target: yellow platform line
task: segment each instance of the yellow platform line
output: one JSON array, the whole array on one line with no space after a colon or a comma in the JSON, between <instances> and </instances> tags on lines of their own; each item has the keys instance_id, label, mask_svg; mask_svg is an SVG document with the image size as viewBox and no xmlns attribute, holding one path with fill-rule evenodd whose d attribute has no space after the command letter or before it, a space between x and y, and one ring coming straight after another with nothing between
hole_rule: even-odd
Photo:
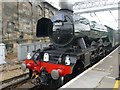
<instances>
[{"instance_id":1,"label":"yellow platform line","mask_svg":"<svg viewBox=\"0 0 120 90\"><path fill-rule=\"evenodd\" d=\"M118 90L119 87L120 89L120 80L116 80L113 90Z\"/></svg>"}]
</instances>

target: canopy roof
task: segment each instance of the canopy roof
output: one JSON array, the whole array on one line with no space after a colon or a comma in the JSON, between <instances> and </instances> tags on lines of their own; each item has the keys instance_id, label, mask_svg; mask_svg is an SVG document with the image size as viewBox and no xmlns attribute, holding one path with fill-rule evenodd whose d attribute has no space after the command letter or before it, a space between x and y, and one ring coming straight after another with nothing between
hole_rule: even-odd
<instances>
[{"instance_id":1,"label":"canopy roof","mask_svg":"<svg viewBox=\"0 0 120 90\"><path fill-rule=\"evenodd\" d=\"M119 0L69 0L66 2L73 4L73 10L75 14L79 14L81 16L86 18L90 21L95 21L100 24L106 25L116 30L118 30L118 13L119 15L118 10L118 6L119 6L118 4ZM60 9L59 2L62 0L45 0L47 1L54 6L59 9Z\"/></svg>"}]
</instances>

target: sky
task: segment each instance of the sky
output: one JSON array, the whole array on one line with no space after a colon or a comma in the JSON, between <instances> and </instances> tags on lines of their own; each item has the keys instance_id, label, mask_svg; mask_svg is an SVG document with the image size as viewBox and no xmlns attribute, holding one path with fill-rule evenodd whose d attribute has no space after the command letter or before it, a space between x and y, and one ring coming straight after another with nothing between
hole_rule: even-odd
<instances>
[{"instance_id":1,"label":"sky","mask_svg":"<svg viewBox=\"0 0 120 90\"><path fill-rule=\"evenodd\" d=\"M96 21L97 23L109 26L114 29L117 30L118 28L118 10L114 10L110 12L108 11L96 12L95 14L93 13L90 14L89 12L89 14L87 13L82 14L80 15L86 18L90 21ZM60 9L59 4L59 0L45 0L47 1L59 9ZM64 0L62 1L67 1L71 3L72 4L74 4L76 2L83 2L86 0ZM112 1L114 0L110 0L108 1Z\"/></svg>"}]
</instances>

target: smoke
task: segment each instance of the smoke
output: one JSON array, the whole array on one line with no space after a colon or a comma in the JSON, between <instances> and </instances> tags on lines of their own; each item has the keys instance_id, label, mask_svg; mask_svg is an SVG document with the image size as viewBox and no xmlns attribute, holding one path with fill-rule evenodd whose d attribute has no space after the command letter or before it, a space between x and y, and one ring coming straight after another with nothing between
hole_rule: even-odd
<instances>
[{"instance_id":1,"label":"smoke","mask_svg":"<svg viewBox=\"0 0 120 90\"><path fill-rule=\"evenodd\" d=\"M59 0L59 5L61 9L68 9L73 11L73 8L72 3L68 2L68 0Z\"/></svg>"}]
</instances>

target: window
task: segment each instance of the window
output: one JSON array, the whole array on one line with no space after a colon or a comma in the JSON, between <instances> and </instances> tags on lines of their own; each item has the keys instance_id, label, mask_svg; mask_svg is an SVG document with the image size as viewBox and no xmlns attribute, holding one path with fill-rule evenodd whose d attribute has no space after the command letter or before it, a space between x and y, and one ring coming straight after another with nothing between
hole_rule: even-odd
<instances>
[{"instance_id":1,"label":"window","mask_svg":"<svg viewBox=\"0 0 120 90\"><path fill-rule=\"evenodd\" d=\"M37 16L39 19L41 15L42 17L42 8L38 5L37 7L36 5L37 11Z\"/></svg>"},{"instance_id":2,"label":"window","mask_svg":"<svg viewBox=\"0 0 120 90\"><path fill-rule=\"evenodd\" d=\"M51 10L49 14L50 18L54 15L52 11Z\"/></svg>"},{"instance_id":3,"label":"window","mask_svg":"<svg viewBox=\"0 0 120 90\"><path fill-rule=\"evenodd\" d=\"M45 8L45 16L46 18L50 18L49 15L49 9L47 8Z\"/></svg>"},{"instance_id":4,"label":"window","mask_svg":"<svg viewBox=\"0 0 120 90\"><path fill-rule=\"evenodd\" d=\"M12 22L7 22L7 33L9 33L13 32L13 31L15 28L15 24Z\"/></svg>"}]
</instances>

